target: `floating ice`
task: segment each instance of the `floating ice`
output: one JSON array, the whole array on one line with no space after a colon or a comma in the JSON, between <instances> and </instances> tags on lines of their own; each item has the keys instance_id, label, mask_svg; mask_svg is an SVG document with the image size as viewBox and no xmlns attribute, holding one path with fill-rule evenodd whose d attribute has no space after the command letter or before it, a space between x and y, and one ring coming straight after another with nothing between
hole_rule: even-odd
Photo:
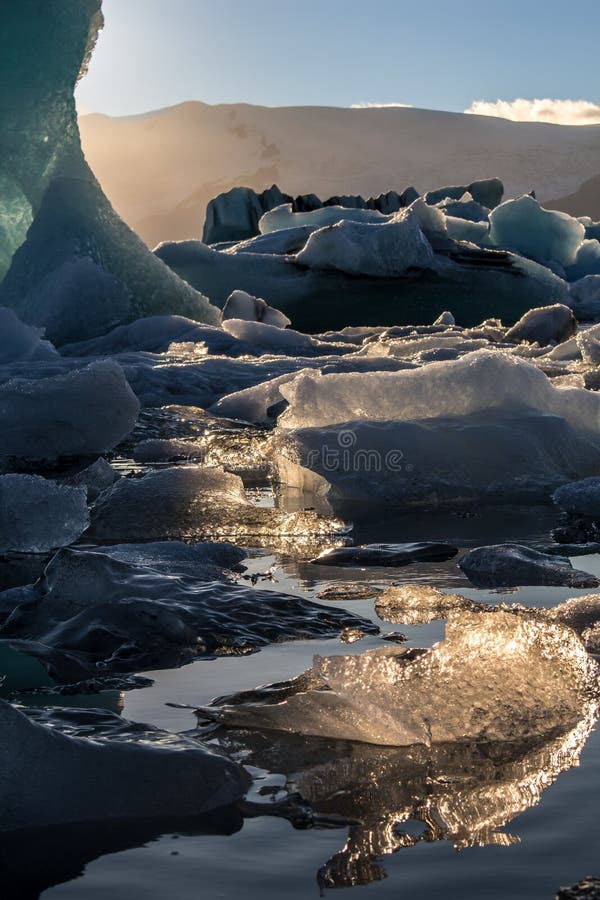
<instances>
[{"instance_id":1,"label":"floating ice","mask_svg":"<svg viewBox=\"0 0 600 900\"><path fill-rule=\"evenodd\" d=\"M84 456L96 456L113 447L129 433L135 424L139 410L139 403L128 383L121 367L111 360L92 362L87 367L48 377L37 377L32 380L22 377L15 377L0 385L0 410L2 418L2 429L0 433L0 457L34 460L54 460L61 457Z\"/></svg>"},{"instance_id":2,"label":"floating ice","mask_svg":"<svg viewBox=\"0 0 600 900\"><path fill-rule=\"evenodd\" d=\"M414 625L428 623L437 619L441 619L458 610L474 610L482 606L459 594L446 593L430 585L417 584L389 585L378 596L375 603L375 611L381 620L394 624Z\"/></svg>"},{"instance_id":3,"label":"floating ice","mask_svg":"<svg viewBox=\"0 0 600 900\"><path fill-rule=\"evenodd\" d=\"M44 330L25 325L19 321L13 310L0 307L0 365L16 361L25 361L34 362L50 360L58 357L58 353L48 341L42 340Z\"/></svg>"},{"instance_id":4,"label":"floating ice","mask_svg":"<svg viewBox=\"0 0 600 900\"><path fill-rule=\"evenodd\" d=\"M600 275L588 275L570 284L570 296L567 301L572 308L578 318L583 320L596 319L600 318Z\"/></svg>"},{"instance_id":5,"label":"floating ice","mask_svg":"<svg viewBox=\"0 0 600 900\"><path fill-rule=\"evenodd\" d=\"M89 515L86 500L86 488L63 485L36 475L8 475L0 475L0 555L11 552L40 553L70 544L78 538L89 524Z\"/></svg>"},{"instance_id":6,"label":"floating ice","mask_svg":"<svg viewBox=\"0 0 600 900\"><path fill-rule=\"evenodd\" d=\"M288 699L202 708L205 715L227 725L253 729L280 730L295 733L392 746L476 740L495 741L526 740L575 727L581 718L581 710L592 697L598 697L598 667L572 630L528 611L462 612L450 613L445 640L426 651L408 651L391 647L354 656L316 657L308 687L305 675L298 684L299 693L294 693L291 683Z\"/></svg>"},{"instance_id":7,"label":"floating ice","mask_svg":"<svg viewBox=\"0 0 600 900\"><path fill-rule=\"evenodd\" d=\"M182 739L177 749L159 744L113 741L100 743L92 740L67 737L56 730L32 722L20 711L0 699L0 832L65 824L152 818L165 820L170 816L192 816L238 801L248 785L248 778L236 764L196 743Z\"/></svg>"},{"instance_id":8,"label":"floating ice","mask_svg":"<svg viewBox=\"0 0 600 900\"><path fill-rule=\"evenodd\" d=\"M370 634L379 630L372 623L338 609L310 603L301 598L223 581L233 575L223 567L239 562L239 552L228 546L187 548L163 543L130 547L114 546L93 551L64 550L55 555L45 569L43 577L33 586L15 588L0 594L0 605L4 620L0 633L0 641L39 660L56 683L72 683L100 679L108 675L179 666L201 656L248 653L271 642L333 635L348 627L358 627Z\"/></svg>"},{"instance_id":9,"label":"floating ice","mask_svg":"<svg viewBox=\"0 0 600 900\"><path fill-rule=\"evenodd\" d=\"M182 316L151 316L138 319L127 325L118 326L106 334L86 341L68 344L61 346L61 355L70 357L89 356L102 356L141 351L160 353L167 351L172 343L203 343L209 346L212 353L221 350L227 353L234 343L220 328L200 324Z\"/></svg>"},{"instance_id":10,"label":"floating ice","mask_svg":"<svg viewBox=\"0 0 600 900\"><path fill-rule=\"evenodd\" d=\"M577 281L588 275L600 275L600 240L592 239L594 240L584 240L578 250L574 264L567 268L567 276L569 281Z\"/></svg>"},{"instance_id":11,"label":"floating ice","mask_svg":"<svg viewBox=\"0 0 600 900\"><path fill-rule=\"evenodd\" d=\"M195 540L252 537L254 541L267 538L273 543L283 536L298 541L316 535L333 533L342 526L338 521L321 517L312 511L289 513L281 510L253 505L246 497L241 479L218 466L187 465L150 472L140 478L123 478L95 505L89 535L92 540L131 541L172 539Z\"/></svg>"},{"instance_id":12,"label":"floating ice","mask_svg":"<svg viewBox=\"0 0 600 900\"><path fill-rule=\"evenodd\" d=\"M392 544L373 544L353 547L349 546L326 550L311 562L315 564L329 566L351 566L355 567L374 566L384 566L399 567L415 562L424 562L443 561L453 558L458 552L457 548L447 543L422 542L420 543Z\"/></svg>"},{"instance_id":13,"label":"floating ice","mask_svg":"<svg viewBox=\"0 0 600 900\"><path fill-rule=\"evenodd\" d=\"M507 846L518 843L519 837L504 830L517 816L539 803L543 793L562 773L576 766L596 719L597 706L582 703L580 719L575 727L552 738L521 740L516 732L514 740L481 744L464 742L428 747L393 748L296 736L284 733L219 730L213 738L224 751L244 759L245 765L286 779L277 783L281 792L286 792L280 808L288 807L287 817L294 823L300 811L309 823L337 823L344 829L345 845L320 868L317 878L321 890L366 885L386 877L382 856L434 841L450 841L457 850L488 845ZM264 804L264 814L272 814L273 803ZM567 894L563 900L584 900L584 895L573 897ZM265 695L269 688L255 692Z\"/></svg>"},{"instance_id":14,"label":"floating ice","mask_svg":"<svg viewBox=\"0 0 600 900\"><path fill-rule=\"evenodd\" d=\"M527 585L563 585L579 588L599 586L600 582L590 573L574 569L570 561L566 556L548 555L528 547L516 544L500 544L476 548L463 556L458 565L472 584L480 588L491 587L513 587Z\"/></svg>"},{"instance_id":15,"label":"floating ice","mask_svg":"<svg viewBox=\"0 0 600 900\"><path fill-rule=\"evenodd\" d=\"M314 269L332 269L355 275L364 275L376 277L394 277L402 275L410 269L434 269L434 256L431 246L422 231L417 216L410 210L400 212L383 224L371 224L347 219L315 231L308 239L304 248L295 256L296 262Z\"/></svg>"},{"instance_id":16,"label":"floating ice","mask_svg":"<svg viewBox=\"0 0 600 900\"><path fill-rule=\"evenodd\" d=\"M358 209L351 209L340 206L327 206L308 212L292 212L292 204L287 202L265 213L259 221L259 229L261 234L267 234L285 229L294 228L299 226L314 225L320 228L333 225L342 221L362 223L381 223L387 221L389 217L376 210Z\"/></svg>"},{"instance_id":17,"label":"floating ice","mask_svg":"<svg viewBox=\"0 0 600 900\"><path fill-rule=\"evenodd\" d=\"M553 493L552 498L556 505L568 512L575 515L588 517L600 521L600 477L589 477L560 487Z\"/></svg>"},{"instance_id":18,"label":"floating ice","mask_svg":"<svg viewBox=\"0 0 600 900\"><path fill-rule=\"evenodd\" d=\"M381 499L406 505L466 504L477 498L495 501L531 502L545 498L562 483L597 472L600 441L600 397L585 389L556 387L536 366L502 352L480 351L455 360L397 373L302 374L278 387L289 406L280 416L270 452L281 482L335 498Z\"/></svg>"},{"instance_id":19,"label":"floating ice","mask_svg":"<svg viewBox=\"0 0 600 900\"><path fill-rule=\"evenodd\" d=\"M85 339L143 315L178 313L216 324L220 315L204 297L179 279L160 262L115 214L90 170L81 151L73 91L78 78L85 73L102 21L100 0L85 0L77 5L70 0L58 0L51 5L25 0L4 17L5 23L0 40L0 80L3 86L0 113L3 123L3 149L0 179L9 209L2 208L2 221L9 230L8 245L16 250L0 288L0 305L12 307L24 322L46 327L48 338L57 343ZM4 271L7 261L5 252L0 265Z\"/></svg>"},{"instance_id":20,"label":"floating ice","mask_svg":"<svg viewBox=\"0 0 600 900\"><path fill-rule=\"evenodd\" d=\"M331 353L331 346L327 344L322 344L309 335L293 330L259 321L248 321L243 319L229 318L223 322L223 328L227 333L264 353L285 353L290 355L307 356L320 354L327 355Z\"/></svg>"},{"instance_id":21,"label":"floating ice","mask_svg":"<svg viewBox=\"0 0 600 900\"><path fill-rule=\"evenodd\" d=\"M499 247L509 248L540 261L552 260L565 267L575 264L579 248L585 238L585 228L579 221L565 213L544 209L532 196L526 195L514 200L509 200L496 207L490 214L490 231L488 240L490 244Z\"/></svg>"},{"instance_id":22,"label":"floating ice","mask_svg":"<svg viewBox=\"0 0 600 900\"><path fill-rule=\"evenodd\" d=\"M592 876L588 876L572 886L560 888L556 896L555 900L600 900L600 878Z\"/></svg>"},{"instance_id":23,"label":"floating ice","mask_svg":"<svg viewBox=\"0 0 600 900\"><path fill-rule=\"evenodd\" d=\"M563 304L553 304L555 305L530 310L511 328L506 333L505 340L517 343L525 342L532 343L538 343L543 346L553 342L560 343L565 341L572 337L577 329L577 322L570 308Z\"/></svg>"},{"instance_id":24,"label":"floating ice","mask_svg":"<svg viewBox=\"0 0 600 900\"><path fill-rule=\"evenodd\" d=\"M561 417L574 428L594 434L600 427L600 398L583 389L557 390L540 370L530 363L510 356L506 353L481 350L451 362L445 362L408 371L332 374L302 373L279 389L290 405L278 422L285 428L317 427L359 420L422 420L493 412L518 414L531 410Z\"/></svg>"},{"instance_id":25,"label":"floating ice","mask_svg":"<svg viewBox=\"0 0 600 900\"><path fill-rule=\"evenodd\" d=\"M290 320L280 311L270 306L263 300L240 290L232 292L227 300L222 313L223 321L230 319L244 320L252 322L259 322L279 328L284 328L291 324Z\"/></svg>"}]
</instances>

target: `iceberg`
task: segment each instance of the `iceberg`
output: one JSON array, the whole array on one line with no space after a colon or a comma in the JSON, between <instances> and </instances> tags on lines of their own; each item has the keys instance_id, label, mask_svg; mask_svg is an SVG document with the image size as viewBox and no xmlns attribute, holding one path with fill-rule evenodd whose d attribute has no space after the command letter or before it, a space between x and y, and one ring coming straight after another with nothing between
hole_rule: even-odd
<instances>
[{"instance_id":1,"label":"iceberg","mask_svg":"<svg viewBox=\"0 0 600 900\"><path fill-rule=\"evenodd\" d=\"M268 325L280 328L285 328L291 324L290 320L278 310L268 305L264 300L252 296L243 291L237 290L232 293L224 306L222 315L223 321L230 319L244 320L254 322L261 322Z\"/></svg>"},{"instance_id":2,"label":"iceberg","mask_svg":"<svg viewBox=\"0 0 600 900\"><path fill-rule=\"evenodd\" d=\"M304 247L296 256L296 262L314 269L334 269L353 275L363 275L377 277L394 277L402 275L410 269L430 269L434 267L434 255L431 246L421 230L417 216L409 209L398 213L384 224L373 225L347 219L320 229L310 235Z\"/></svg>"},{"instance_id":3,"label":"iceberg","mask_svg":"<svg viewBox=\"0 0 600 900\"><path fill-rule=\"evenodd\" d=\"M160 542L155 544L58 551L47 565L36 584L13 588L0 594L0 642L39 661L54 681L63 685L90 681L98 690L107 676L180 666L198 658L250 653L272 642L334 635L351 626L367 633L378 633L377 625L342 610L317 604L287 594L233 583L233 573L224 567L238 563L239 552L227 545L202 545L185 549L183 545Z\"/></svg>"},{"instance_id":4,"label":"iceberg","mask_svg":"<svg viewBox=\"0 0 600 900\"><path fill-rule=\"evenodd\" d=\"M307 212L293 212L291 202L279 206L265 213L258 222L260 234L268 234L286 229L309 225L320 227L334 225L342 221L348 221L358 223L380 223L388 221L390 218L377 210L349 208L341 206L331 206L323 207Z\"/></svg>"},{"instance_id":5,"label":"iceberg","mask_svg":"<svg viewBox=\"0 0 600 900\"><path fill-rule=\"evenodd\" d=\"M178 746L161 745L159 740L149 743L120 740L102 742L89 739L71 737L30 720L23 712L0 699L0 833L64 824L143 819L194 816L239 800L250 782L248 776L233 762L195 742L181 740Z\"/></svg>"},{"instance_id":6,"label":"iceberg","mask_svg":"<svg viewBox=\"0 0 600 900\"><path fill-rule=\"evenodd\" d=\"M0 461L23 460L54 461L63 457L98 456L117 445L134 427L140 407L121 367L113 360L99 360L86 366L46 377L41 377L32 369L33 378L19 376L10 378L0 385L0 410L3 425L0 435Z\"/></svg>"},{"instance_id":7,"label":"iceberg","mask_svg":"<svg viewBox=\"0 0 600 900\"><path fill-rule=\"evenodd\" d=\"M0 365L15 362L36 362L53 360L58 358L59 354L49 341L43 340L43 330L32 326L28 326L19 321L13 310L0 307Z\"/></svg>"},{"instance_id":8,"label":"iceberg","mask_svg":"<svg viewBox=\"0 0 600 900\"><path fill-rule=\"evenodd\" d=\"M87 492L85 488L61 484L36 475L0 474L0 554L17 552L24 553L41 553L70 544L77 540L89 525L89 514L87 504Z\"/></svg>"},{"instance_id":9,"label":"iceberg","mask_svg":"<svg viewBox=\"0 0 600 900\"><path fill-rule=\"evenodd\" d=\"M84 75L102 22L101 0L61 0L48 4L25 0L2 11L3 26L0 41L0 80L3 86L0 109L3 126L3 151L0 166L0 184L3 188L0 216L13 258L4 250L0 264L0 305L13 308L24 323L45 327L48 338L57 344L86 339L144 315L177 313L212 324L219 322L219 313L208 301L161 263L115 214L88 166L81 150L73 90L78 79Z\"/></svg>"},{"instance_id":10,"label":"iceberg","mask_svg":"<svg viewBox=\"0 0 600 900\"><path fill-rule=\"evenodd\" d=\"M539 261L553 261L565 267L574 266L579 249L585 237L585 228L578 220L565 213L545 209L529 194L516 199L506 201L495 208L490 214L490 230L488 239L489 245L511 249Z\"/></svg>"},{"instance_id":11,"label":"iceberg","mask_svg":"<svg viewBox=\"0 0 600 900\"><path fill-rule=\"evenodd\" d=\"M533 585L568 586L577 588L596 587L600 585L598 579L590 573L574 569L569 559L565 556L544 553L519 544L501 544L499 545L479 547L466 553L458 563L459 567L474 586L481 588Z\"/></svg>"},{"instance_id":12,"label":"iceberg","mask_svg":"<svg viewBox=\"0 0 600 900\"><path fill-rule=\"evenodd\" d=\"M335 374L301 373L279 385L279 393L289 405L279 416L269 452L282 483L340 501L349 498L375 499L407 506L465 505L477 499L492 502L533 502L547 499L551 492L566 482L597 473L600 442L600 397L583 388L557 388L536 365L502 351L479 350L452 361L431 363L409 371Z\"/></svg>"},{"instance_id":13,"label":"iceberg","mask_svg":"<svg viewBox=\"0 0 600 900\"><path fill-rule=\"evenodd\" d=\"M513 326L506 332L505 341L519 343L523 342L536 343L543 346L553 343L561 343L566 341L574 335L577 329L577 323L572 311L569 307L563 304L554 304L554 305L530 310Z\"/></svg>"}]
</instances>

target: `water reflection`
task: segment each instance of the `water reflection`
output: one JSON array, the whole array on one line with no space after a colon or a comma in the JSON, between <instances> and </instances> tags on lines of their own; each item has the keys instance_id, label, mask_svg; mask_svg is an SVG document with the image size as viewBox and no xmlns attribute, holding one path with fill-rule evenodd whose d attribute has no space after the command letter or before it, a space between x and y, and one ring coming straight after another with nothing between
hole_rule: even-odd
<instances>
[{"instance_id":1,"label":"water reflection","mask_svg":"<svg viewBox=\"0 0 600 900\"><path fill-rule=\"evenodd\" d=\"M262 773L256 782L254 814L281 814L283 792L295 799L295 817L290 809L287 816L298 827L298 808L305 812L299 824L347 824L348 832L344 846L322 866L316 876L322 889L365 885L385 877L385 868L380 858L423 842L450 841L457 850L493 844L507 846L520 840L505 829L518 815L539 802L542 794L563 772L577 765L584 745L599 716L596 702L584 706L579 724L567 732L542 739L524 741L446 744L427 748L420 746L394 749L308 737L239 731L220 732L214 738L220 747ZM274 775L282 776L277 794L270 785Z\"/></svg>"}]
</instances>

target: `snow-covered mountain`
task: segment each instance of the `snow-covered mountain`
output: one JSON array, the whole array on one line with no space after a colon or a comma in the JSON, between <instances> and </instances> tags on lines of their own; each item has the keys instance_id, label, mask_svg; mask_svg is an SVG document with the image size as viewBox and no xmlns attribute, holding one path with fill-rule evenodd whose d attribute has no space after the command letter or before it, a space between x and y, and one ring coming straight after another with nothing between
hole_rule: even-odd
<instances>
[{"instance_id":1,"label":"snow-covered mountain","mask_svg":"<svg viewBox=\"0 0 600 900\"><path fill-rule=\"evenodd\" d=\"M313 192L323 197L356 192L367 196L413 184L422 192L446 184L465 184L479 178L498 176L504 181L508 197L535 190L539 199L569 208L560 199L576 193L586 181L598 175L600 167L600 125L574 126L513 122L497 118L409 108L392 108L262 107L243 104L211 106L200 102L187 103L133 117L114 118L96 113L79 118L84 150L107 195L123 218L152 246L161 241L201 236L206 204L215 195L241 183L260 191L276 182L283 191L293 194ZM588 214L600 219L600 199L591 193Z\"/></svg>"}]
</instances>

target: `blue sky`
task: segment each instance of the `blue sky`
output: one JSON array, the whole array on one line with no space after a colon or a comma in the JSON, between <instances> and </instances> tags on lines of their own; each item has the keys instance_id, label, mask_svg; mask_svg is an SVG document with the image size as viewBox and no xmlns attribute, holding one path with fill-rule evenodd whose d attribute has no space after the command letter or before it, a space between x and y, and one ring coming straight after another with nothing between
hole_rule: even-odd
<instances>
[{"instance_id":1,"label":"blue sky","mask_svg":"<svg viewBox=\"0 0 600 900\"><path fill-rule=\"evenodd\" d=\"M584 99L600 103L598 57L600 30L600 0L566 3L553 0L506 0L502 3L432 0L231 0L103 0L106 27L101 36L88 75L77 90L81 109L121 115L147 111L194 98L210 103L246 102L268 105L350 105L362 102L399 102L427 108L463 111L472 101L540 97Z\"/></svg>"}]
</instances>

